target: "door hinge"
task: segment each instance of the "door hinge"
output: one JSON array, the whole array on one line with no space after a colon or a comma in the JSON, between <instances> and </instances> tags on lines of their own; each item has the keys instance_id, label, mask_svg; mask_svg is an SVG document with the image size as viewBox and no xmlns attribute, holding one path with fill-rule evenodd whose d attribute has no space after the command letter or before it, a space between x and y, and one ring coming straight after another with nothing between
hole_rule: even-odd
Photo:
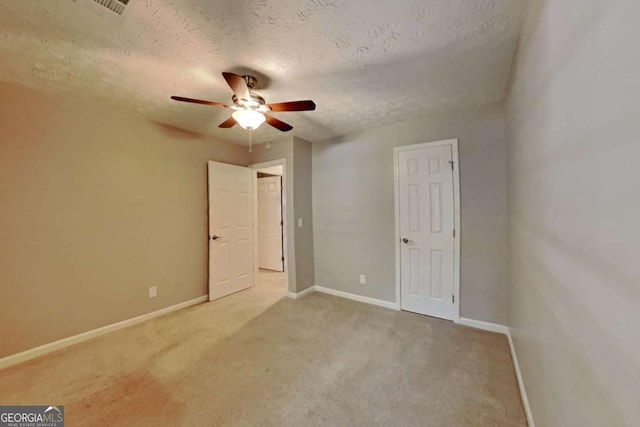
<instances>
[{"instance_id":1,"label":"door hinge","mask_svg":"<svg viewBox=\"0 0 640 427\"><path fill-rule=\"evenodd\" d=\"M281 257L281 260L283 261L286 259L283 257Z\"/></svg>"},{"instance_id":2,"label":"door hinge","mask_svg":"<svg viewBox=\"0 0 640 427\"><path fill-rule=\"evenodd\" d=\"M284 222L282 221L280 223L282 227L284 224Z\"/></svg>"},{"instance_id":3,"label":"door hinge","mask_svg":"<svg viewBox=\"0 0 640 427\"><path fill-rule=\"evenodd\" d=\"M456 304L455 303L455 295L452 295L452 303Z\"/></svg>"},{"instance_id":4,"label":"door hinge","mask_svg":"<svg viewBox=\"0 0 640 427\"><path fill-rule=\"evenodd\" d=\"M449 162L451 166L452 172L454 169L454 161L449 161Z\"/></svg>"},{"instance_id":5,"label":"door hinge","mask_svg":"<svg viewBox=\"0 0 640 427\"><path fill-rule=\"evenodd\" d=\"M455 239L456 235L456 231L457 230L453 229L453 236Z\"/></svg>"}]
</instances>

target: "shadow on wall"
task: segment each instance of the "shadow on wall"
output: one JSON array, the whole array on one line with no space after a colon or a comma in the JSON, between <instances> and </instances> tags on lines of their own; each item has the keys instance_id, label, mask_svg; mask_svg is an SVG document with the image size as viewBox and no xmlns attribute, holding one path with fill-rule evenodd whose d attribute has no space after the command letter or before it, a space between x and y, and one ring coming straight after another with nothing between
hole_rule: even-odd
<instances>
[{"instance_id":1,"label":"shadow on wall","mask_svg":"<svg viewBox=\"0 0 640 427\"><path fill-rule=\"evenodd\" d=\"M151 121L152 124L161 132L165 135L172 138L179 139L187 140L206 139L205 135L195 132L187 130L174 126L156 121Z\"/></svg>"},{"instance_id":2,"label":"shadow on wall","mask_svg":"<svg viewBox=\"0 0 640 427\"><path fill-rule=\"evenodd\" d=\"M257 91L261 90L268 89L271 84L272 79L265 74L255 69L249 67L243 66L233 66L223 70L226 72L232 72L242 76L246 75L250 75L256 78L257 82L256 87L253 89Z\"/></svg>"}]
</instances>

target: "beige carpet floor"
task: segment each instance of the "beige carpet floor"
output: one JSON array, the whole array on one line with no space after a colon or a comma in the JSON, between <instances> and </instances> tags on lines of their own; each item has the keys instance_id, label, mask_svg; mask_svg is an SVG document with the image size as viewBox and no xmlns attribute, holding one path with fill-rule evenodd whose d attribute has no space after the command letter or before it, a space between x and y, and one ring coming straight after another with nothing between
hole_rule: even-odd
<instances>
[{"instance_id":1,"label":"beige carpet floor","mask_svg":"<svg viewBox=\"0 0 640 427\"><path fill-rule=\"evenodd\" d=\"M527 426L505 336L477 330L428 317L385 309L317 293L296 300L286 299L281 274L262 272L261 283L254 288L88 341L55 353L0 371L0 404L65 404L66 426Z\"/></svg>"}]
</instances>

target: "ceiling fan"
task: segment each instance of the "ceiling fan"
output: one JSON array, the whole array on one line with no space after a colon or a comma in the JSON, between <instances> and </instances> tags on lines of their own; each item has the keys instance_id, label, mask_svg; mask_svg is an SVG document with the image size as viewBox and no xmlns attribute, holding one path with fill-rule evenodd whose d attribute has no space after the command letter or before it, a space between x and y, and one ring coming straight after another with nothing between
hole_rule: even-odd
<instances>
[{"instance_id":1,"label":"ceiling fan","mask_svg":"<svg viewBox=\"0 0 640 427\"><path fill-rule=\"evenodd\" d=\"M295 101L271 104L267 104L263 97L251 91L256 85L257 79L250 75L240 75L228 72L222 72L223 77L234 93L232 97L233 105L227 105L219 102L202 100L177 96L170 96L174 100L184 102L228 108L234 110L231 117L220 124L219 128L231 128L237 123L243 128L251 131L256 129L264 122L284 132L291 130L292 126L268 114L274 112L308 111L315 110L316 106L314 102L310 100Z\"/></svg>"}]
</instances>

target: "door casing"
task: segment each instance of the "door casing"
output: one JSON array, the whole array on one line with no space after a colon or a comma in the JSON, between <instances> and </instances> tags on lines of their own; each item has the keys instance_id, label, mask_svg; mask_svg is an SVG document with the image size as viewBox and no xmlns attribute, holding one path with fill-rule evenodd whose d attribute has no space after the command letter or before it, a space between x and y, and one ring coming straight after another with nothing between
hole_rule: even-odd
<instances>
[{"instance_id":1,"label":"door casing","mask_svg":"<svg viewBox=\"0 0 640 427\"><path fill-rule=\"evenodd\" d=\"M400 191L399 172L399 153L405 151L442 146L451 146L453 166L454 216L454 226L455 230L454 243L454 316L453 320L456 324L460 322L460 239L461 235L460 214L460 179L459 168L458 139L443 140L397 147L394 148L394 191L395 213L395 243L396 265L396 309L401 311L401 259L400 206L399 195Z\"/></svg>"}]
</instances>

